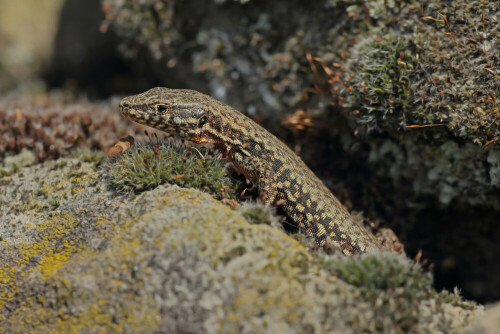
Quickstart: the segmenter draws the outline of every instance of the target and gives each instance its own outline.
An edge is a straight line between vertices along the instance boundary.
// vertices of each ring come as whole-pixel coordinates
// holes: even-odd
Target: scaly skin
[[[292,150],[274,136],[250,119],[234,109],[208,96],[192,90],[171,89],[158,87],[137,95],[124,98],[120,103],[120,112],[128,118],[138,123],[179,136],[196,143],[212,143],[228,159],[233,163],[237,170],[258,185],[265,201],[279,205],[303,232],[313,237],[322,247],[327,241],[340,248],[347,255],[368,252],[377,252],[381,247],[376,238],[363,226],[353,219],[347,210],[339,201]]]

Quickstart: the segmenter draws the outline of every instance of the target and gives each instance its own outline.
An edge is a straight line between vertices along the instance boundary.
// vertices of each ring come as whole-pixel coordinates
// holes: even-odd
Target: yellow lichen
[[[0,309],[14,296],[19,288],[15,285],[27,275],[36,271],[40,273],[45,281],[53,277],[55,271],[67,262],[73,254],[80,251],[84,248],[82,243],[77,243],[73,240],[63,239],[78,224],[78,220],[73,216],[66,212],[62,212],[53,215],[48,219],[36,224],[30,222],[25,225],[25,230],[34,229],[37,234],[37,241],[25,240],[21,240],[17,245],[13,245],[8,241],[4,240],[12,254],[12,258],[15,259],[14,265],[5,264],[3,268],[0,268]],[[62,241],[62,246],[56,245]],[[31,264],[38,262],[35,267]]]

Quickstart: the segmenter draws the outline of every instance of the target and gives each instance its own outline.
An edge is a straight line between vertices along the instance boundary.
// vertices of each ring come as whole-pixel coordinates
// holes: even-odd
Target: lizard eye
[[[158,104],[156,107],[158,112],[161,113],[163,113],[167,111],[167,106],[164,104]]]
[[[207,119],[207,118],[208,117],[204,116],[200,118],[198,126],[201,127],[206,123]]]

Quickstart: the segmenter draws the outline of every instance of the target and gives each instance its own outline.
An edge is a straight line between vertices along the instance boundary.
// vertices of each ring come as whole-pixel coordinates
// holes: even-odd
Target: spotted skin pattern
[[[120,103],[120,112],[128,118],[138,123],[179,136],[196,143],[212,143],[228,159],[233,163],[237,170],[259,187],[265,201],[279,205],[300,229],[308,235],[313,237],[320,246],[324,246],[327,242],[341,249],[345,255],[379,251],[381,246],[375,236],[358,222],[354,220],[347,210],[339,201],[294,152],[278,139],[259,125],[233,108],[197,91],[157,87],[140,94],[124,98]]]

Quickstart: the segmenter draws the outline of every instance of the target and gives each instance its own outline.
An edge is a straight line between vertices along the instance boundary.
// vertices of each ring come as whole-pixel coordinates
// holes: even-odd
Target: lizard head
[[[169,88],[157,87],[140,94],[130,96],[121,100],[119,107],[120,113],[130,119],[138,123],[185,138],[189,140],[198,141],[204,134],[209,112],[206,107],[207,101],[210,97],[192,90],[170,89]]]

